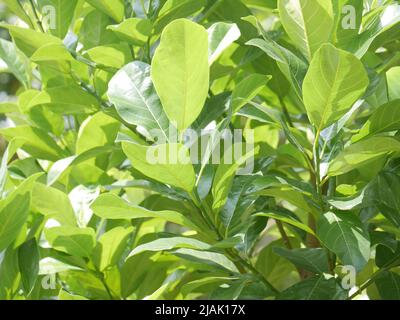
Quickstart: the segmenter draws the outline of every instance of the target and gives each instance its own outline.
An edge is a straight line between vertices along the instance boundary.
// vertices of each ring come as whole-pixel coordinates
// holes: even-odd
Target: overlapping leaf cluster
[[[399,252],[400,200],[399,141],[400,119],[400,5],[394,0],[62,0],[3,0],[7,14],[0,26],[9,38],[0,40],[1,71],[12,74],[13,85],[4,92],[0,105],[2,141],[7,141],[0,166],[0,299],[351,299],[363,296],[372,299],[400,299]],[[187,155],[185,129],[215,128],[216,137],[222,130],[251,129],[254,134],[256,156],[253,172],[243,175],[236,174],[249,155],[243,155],[235,164],[150,163],[146,155],[157,153],[165,145]],[[205,140],[210,154],[217,145],[214,135]]]

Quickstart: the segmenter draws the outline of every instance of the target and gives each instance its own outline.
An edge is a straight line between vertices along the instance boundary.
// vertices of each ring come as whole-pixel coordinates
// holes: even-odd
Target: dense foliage
[[[3,156],[0,166],[0,299],[6,299],[384,299],[400,299],[400,137],[400,7],[397,0],[2,0],[0,55],[1,85],[0,106]],[[220,135],[239,132],[241,141],[228,148],[219,145]],[[217,148],[222,159],[240,145],[244,147],[234,162],[212,161]],[[192,143],[200,141],[205,151],[200,162],[194,162]],[[148,155],[165,155],[164,161],[152,162]],[[174,163],[175,151],[187,161]],[[242,170],[250,162],[250,170]]]

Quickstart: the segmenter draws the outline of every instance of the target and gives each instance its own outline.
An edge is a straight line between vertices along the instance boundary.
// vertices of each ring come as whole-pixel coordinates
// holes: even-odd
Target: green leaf
[[[14,75],[24,86],[26,88],[30,87],[30,78],[29,74],[30,70],[29,60],[20,52],[12,42],[7,41],[3,39],[0,39],[0,58],[4,61],[7,66],[9,71],[14,74]]]
[[[304,78],[307,72],[308,67],[306,63],[290,51],[280,45],[271,39],[267,38],[266,40],[260,39],[253,39],[245,44],[257,47],[262,50],[270,57],[276,61],[280,70],[283,73],[293,86],[298,97],[301,98],[302,96],[302,86]]]
[[[90,257],[94,248],[95,244],[95,233],[93,229],[89,228],[81,228],[66,226],[60,227],[54,227],[49,229],[45,229],[44,233],[47,240],[54,249],[64,252],[73,256],[80,257]]]
[[[159,251],[168,251],[179,248],[186,248],[202,250],[206,250],[210,248],[210,245],[198,240],[185,237],[169,237],[167,238],[163,238],[152,241],[138,246],[133,250],[129,254],[128,258],[146,251],[158,252]]]
[[[335,278],[326,279],[323,275],[318,277],[314,277],[303,281],[289,288],[283,292],[278,296],[278,300],[345,300],[347,296],[346,292],[340,287]]]
[[[277,187],[273,188],[269,188],[265,190],[259,192],[260,195],[272,197],[279,200],[284,200],[288,202],[298,208],[306,212],[316,212],[315,208],[311,204],[311,199],[305,195],[303,190],[297,190],[290,186],[284,186],[279,188]]]
[[[400,77],[400,67],[394,67],[389,70],[386,74],[388,90],[388,94],[389,100],[391,100],[400,99],[400,86],[398,82],[398,78]]]
[[[356,38],[355,36],[341,46],[352,53],[359,58],[363,57],[375,40],[380,36],[384,36],[384,33],[392,28],[399,25],[400,11],[396,3],[393,3],[385,5],[377,6],[368,12],[368,14],[363,17],[362,30]]]
[[[39,253],[39,249],[37,243],[35,239],[31,239],[23,244],[18,248],[18,257],[19,269],[21,273],[21,279],[25,294],[28,296],[32,291],[38,278],[39,270],[39,262],[40,258]]]
[[[237,273],[238,271],[235,265],[227,258],[223,254],[212,252],[204,251],[200,251],[192,249],[185,248],[181,248],[174,251],[172,253],[178,256],[183,258],[200,262],[206,264],[217,265],[227,270],[232,272]]]
[[[315,54],[303,83],[303,97],[308,116],[312,124],[320,131],[341,118],[363,94],[367,88],[369,83],[367,74],[361,62],[351,54],[341,50],[337,49],[333,45],[326,44]]]
[[[56,43],[51,43],[43,46],[37,49],[31,57],[31,61],[38,63],[44,63],[44,62],[48,63],[56,61],[58,62],[62,62],[66,61],[70,62],[74,61],[73,57],[64,45]]]
[[[330,250],[336,254],[343,264],[353,266],[358,271],[362,270],[367,263],[370,257],[370,242],[368,233],[358,218],[351,213],[339,213],[327,212],[317,221],[317,234],[322,243]]]
[[[121,125],[118,121],[102,112],[99,112],[94,115],[87,118],[81,125],[79,129],[78,137],[76,143],[76,155],[83,155],[83,153],[88,152],[96,148],[109,146],[113,146],[118,133],[118,131]]]
[[[94,262],[100,271],[103,271],[112,266],[116,265],[121,257],[121,256],[126,248],[129,235],[133,232],[133,227],[126,228],[120,227],[116,227],[103,234],[100,238],[94,250],[93,257]]]
[[[146,19],[134,18],[129,18],[117,25],[111,25],[106,28],[114,32],[117,37],[121,40],[125,41],[132,45],[139,46],[144,46],[147,42],[147,41],[151,34],[152,30],[152,25],[151,20]]]
[[[18,111],[18,104],[13,102],[1,102],[0,105],[0,114],[5,114],[14,112]]]
[[[19,139],[17,138],[13,138],[9,143],[6,149],[3,154],[0,166],[0,198],[1,200],[3,194],[7,179],[7,176],[8,164],[11,159],[20,147],[24,144],[24,140]]]
[[[227,23],[223,22],[217,22],[207,29],[208,34],[209,52],[209,64],[212,65],[218,58],[223,52],[226,49],[234,42],[239,39],[241,34],[239,29],[236,24]]]
[[[41,174],[37,174],[30,177],[24,181],[12,192],[4,199],[0,201],[0,251],[2,251],[10,245],[17,237],[21,229],[28,218],[31,200],[31,191],[34,183]]]
[[[85,300],[89,300],[88,298],[78,295],[74,295],[69,293],[62,289],[61,288],[59,295],[58,294],[58,299],[62,301],[63,300],[73,301],[75,300],[80,301]]]
[[[18,250],[16,250],[11,247],[7,248],[2,254],[0,266],[0,299],[4,300],[7,299],[11,300],[13,297],[15,291],[19,289],[20,283],[20,273],[18,263]]]
[[[54,161],[64,156],[64,152],[50,136],[43,130],[34,127],[26,126],[17,126],[19,127],[12,128],[0,129],[0,133],[9,141],[13,139],[13,138],[17,138],[25,142],[23,148],[25,150],[34,157],[40,159],[44,159]]]
[[[185,295],[196,292],[202,293],[209,292],[210,287],[213,288],[232,281],[237,280],[238,280],[238,278],[230,277],[205,277],[200,279],[189,282],[183,285],[182,290],[182,294]]]
[[[153,146],[145,146],[133,143],[122,142],[122,148],[135,169],[149,177],[165,184],[171,185],[175,187],[180,188],[190,193],[192,192],[195,186],[196,178],[194,170],[189,158],[188,149],[184,146],[180,144],[165,144]]]
[[[60,39],[49,34],[39,32],[29,29],[4,24],[0,24],[0,28],[1,27],[8,29],[16,45],[26,56],[31,57],[36,50],[45,45],[54,44],[62,44]]]
[[[109,83],[107,94],[110,100],[115,106],[118,113],[128,123],[142,126],[149,132],[150,136],[159,138],[158,143],[169,142],[169,131],[170,123],[164,111],[159,98],[154,88],[150,75],[150,66],[142,62],[136,61],[127,65],[115,74]]]
[[[298,228],[310,234],[315,235],[314,231],[305,224],[289,216],[286,216],[282,214],[270,212],[268,213],[257,213],[256,216],[263,217],[269,217],[283,222]]]
[[[400,227],[400,201],[399,197],[400,191],[400,178],[397,174],[389,172],[381,172],[371,183],[365,195],[368,199],[373,201],[373,202],[383,215],[397,227]]]
[[[164,27],[171,22],[177,19],[181,18],[185,18],[199,11],[205,6],[206,2],[205,0],[167,0],[162,7],[158,13],[158,17],[155,23],[155,30],[157,33],[161,32]]]
[[[76,226],[76,220],[73,208],[69,199],[67,195],[63,192],[59,190],[54,188],[48,187],[40,183],[35,183],[32,192],[32,210],[38,212],[46,217],[55,219],[63,225]]]
[[[331,1],[319,0],[312,1],[306,0],[279,0],[278,3],[279,12],[282,24],[285,30],[291,39],[309,61],[312,59],[315,53],[320,47],[324,43],[330,42],[334,26],[334,17],[332,5]]]
[[[328,273],[330,272],[328,258],[326,250],[321,248],[308,248],[294,249],[290,250],[285,248],[278,247],[274,248],[275,253],[287,259],[300,268],[317,274]]]
[[[397,275],[399,274],[392,272],[386,271],[381,274],[376,278],[375,283],[378,289],[380,295],[383,300],[400,300],[400,275]]]
[[[54,184],[58,180],[63,177],[63,175],[67,173],[69,168],[71,168],[79,164],[86,162],[91,159],[100,156],[105,155],[114,151],[119,150],[112,146],[105,146],[103,147],[96,147],[83,152],[78,155],[62,159],[57,161],[53,164],[48,172],[47,177],[47,185],[50,186]]]
[[[124,1],[122,0],[85,0],[94,7],[98,9],[115,20],[116,22],[120,22],[123,20],[125,11]]]
[[[363,0],[342,0],[338,1],[334,1],[333,4],[337,17],[337,25],[335,37],[336,41],[338,47],[344,48],[350,44],[348,43],[354,42],[354,39],[358,37],[358,34],[361,26],[363,15]]]
[[[222,162],[218,167],[214,177],[212,188],[213,202],[213,208],[217,213],[222,209],[226,202],[234,180],[235,176],[242,165],[246,164],[246,162],[254,156],[258,151],[254,149],[248,150],[247,148],[245,151],[246,153],[237,158],[235,150],[240,147],[237,145],[235,145],[228,150],[227,149],[221,161]],[[226,158],[225,156],[228,152],[232,154],[232,163],[224,163]]]
[[[23,7],[21,7],[19,0],[3,0],[7,7],[9,9],[13,12],[26,23],[30,28],[34,28],[34,24],[33,22]]]
[[[70,270],[70,271],[59,274],[58,277],[63,283],[67,283],[69,292],[75,296],[82,296],[89,299],[98,300],[106,300],[110,299],[110,295],[108,294],[103,282],[102,282],[98,276],[91,272],[74,270]]]
[[[259,74],[252,74],[241,81],[235,88],[232,94],[231,106],[233,114],[237,112],[244,106],[256,97],[266,85],[271,78],[271,76],[266,76]]]
[[[118,38],[116,36],[111,30],[107,30],[107,27],[113,23],[113,20],[107,15],[98,10],[95,10],[86,15],[83,21],[79,34],[79,39],[82,44],[86,50],[97,46],[115,43],[118,42]]]
[[[203,107],[208,94],[209,84],[208,47],[208,35],[206,31],[203,27],[185,19],[180,19],[172,22],[165,28],[161,36],[161,42],[157,49],[152,62],[151,75],[157,92],[167,115],[171,122],[176,122],[178,130],[183,130],[189,127],[196,119],[200,113]]]
[[[51,275],[64,272],[70,270],[84,270],[79,267],[65,263],[61,261],[54,258],[48,257],[47,258],[41,259],[39,263],[39,274],[42,275]]]
[[[293,264],[288,261],[288,260],[281,257],[274,252],[274,249],[278,246],[283,247],[284,243],[282,239],[273,241],[262,249],[257,256],[257,259],[255,265],[256,269],[273,285],[279,290],[286,289],[300,280],[298,272]],[[294,238],[289,238],[290,242],[294,248],[299,246],[298,240]],[[263,228],[264,230],[265,224]]]
[[[90,59],[97,64],[100,65],[117,69],[121,68],[130,61],[131,57],[130,49],[128,45],[124,43],[120,44],[112,44],[101,46],[96,47],[89,49],[86,53]]]
[[[353,144],[346,148],[335,158],[330,162],[328,173],[331,176],[337,176],[346,173],[370,162],[378,158],[391,153],[400,151],[400,142],[391,137],[372,137]]]
[[[400,100],[395,100],[387,103],[378,108],[367,121],[361,129],[358,134],[353,136],[352,141],[356,142],[366,137],[380,133],[393,131],[400,130]]]
[[[47,13],[47,11],[43,9],[47,6],[51,6],[54,11],[50,12],[55,14],[51,17],[53,25],[47,26],[51,34],[59,38],[63,39],[68,31],[74,16],[75,9],[78,3],[78,0],[38,0],[38,6],[41,12]],[[47,21],[45,18],[43,21]]]
[[[97,198],[91,206],[91,208],[97,216],[106,219],[126,219],[157,218],[172,222],[196,230],[197,228],[189,219],[180,213],[173,211],[163,210],[165,211],[153,211],[131,204],[115,195],[111,194],[103,194]]]
[[[99,103],[97,99],[89,93],[78,86],[72,85],[65,86],[60,86],[49,88],[40,92],[29,102],[28,109],[38,105],[42,105],[49,106],[53,112],[65,114],[93,113],[99,109]]]

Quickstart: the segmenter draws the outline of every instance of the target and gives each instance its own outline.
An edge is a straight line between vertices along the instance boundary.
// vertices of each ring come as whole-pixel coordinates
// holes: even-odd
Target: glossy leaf
[[[149,147],[133,143],[123,142],[122,147],[125,153],[131,162],[133,167],[147,176],[160,182],[180,188],[190,193],[194,190],[196,178],[194,170],[189,157],[187,148],[179,144],[165,144]],[[153,165],[157,163],[157,167]]]
[[[317,233],[322,243],[329,249],[334,252],[343,263],[343,264],[352,266],[357,270],[361,270],[367,263],[370,257],[370,243],[369,236],[358,218],[350,213],[339,213],[327,212],[318,220]]]
[[[122,68],[111,80],[108,87],[108,96],[111,102],[115,105],[116,109],[122,118],[128,123],[144,127],[153,136],[158,137],[160,143],[169,141],[169,129],[170,123],[164,111],[159,98],[153,85],[150,75],[150,66],[142,62],[135,61]]]
[[[310,62],[318,48],[325,43],[330,42],[334,25],[334,17],[332,5],[330,1],[318,0],[313,1],[305,0],[279,0],[278,5],[280,17],[285,30],[291,39],[299,48],[305,57],[306,57]]]
[[[177,128],[181,130],[188,128],[196,119],[203,107],[208,94],[209,78],[208,53],[208,38],[206,30],[203,27],[185,19],[180,19],[174,21],[165,28],[162,34],[160,44],[156,51],[152,62],[151,75],[154,85],[162,103],[164,109],[171,122],[176,122]]]

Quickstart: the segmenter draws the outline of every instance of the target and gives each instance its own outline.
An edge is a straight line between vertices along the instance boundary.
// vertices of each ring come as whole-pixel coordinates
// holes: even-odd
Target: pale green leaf
[[[312,57],[322,44],[330,42],[334,26],[334,15],[331,1],[321,0],[279,0],[278,3],[279,12],[282,24],[285,30],[291,39],[309,61],[311,61]]]
[[[80,257],[90,257],[94,248],[95,244],[95,233],[93,229],[89,228],[81,228],[66,226],[56,227],[45,229],[44,233],[47,240],[54,249],[64,252],[73,256]]]
[[[99,46],[89,49],[86,53],[90,60],[94,62],[99,65],[105,66],[117,69],[121,68],[131,60],[132,58],[129,46],[124,43],[119,44],[112,44],[101,46]]]
[[[126,249],[128,237],[133,232],[133,227],[126,228],[120,227],[115,227],[110,230],[102,235],[99,239],[97,244],[94,250],[93,257],[95,263],[99,270],[103,271],[111,266],[115,265],[121,257],[122,253]]]
[[[175,187],[180,188],[190,193],[192,192],[195,186],[196,176],[186,147],[180,144],[164,144],[153,146],[145,146],[134,143],[122,142],[122,146],[123,150],[131,162],[133,167],[147,176],[160,182],[171,185]]]
[[[170,237],[168,238],[163,238],[152,241],[138,246],[133,250],[131,252],[128,257],[136,255],[146,251],[152,251],[156,252],[161,251],[168,251],[179,248],[186,248],[202,250],[206,250],[210,248],[210,245],[198,240],[184,237]]]
[[[43,130],[39,129],[35,127],[25,126],[17,126],[19,127],[12,128],[0,129],[0,133],[2,134],[4,138],[10,141],[14,138],[17,138],[24,141],[24,144],[22,148],[35,157],[39,159],[43,159],[50,160],[54,161],[65,155],[64,152],[50,136]]]
[[[367,74],[361,62],[351,54],[338,49],[331,45],[327,44],[322,46],[315,55],[303,83],[303,97],[308,116],[311,122],[318,130],[322,130],[341,118],[363,94],[367,88],[369,83]]]
[[[120,22],[123,20],[124,16],[125,9],[125,5],[123,0],[85,0],[94,7],[98,9],[115,20],[116,22]]]
[[[315,232],[305,224],[291,217],[283,215],[276,213],[271,212],[267,213],[257,213],[256,216],[274,218],[272,219],[278,220],[298,228],[312,235],[315,235]]]
[[[133,18],[129,18],[117,25],[111,25],[106,28],[115,33],[118,38],[129,43],[130,44],[138,46],[144,46],[148,39],[151,34],[152,29],[152,25],[151,21],[147,19]]]
[[[171,122],[175,122],[178,129],[183,130],[189,127],[196,119],[202,110],[208,94],[209,84],[208,43],[208,35],[206,30],[202,26],[185,19],[180,19],[172,22],[165,28],[161,36],[161,42],[157,49],[152,62],[151,75],[154,85],[162,103],[164,109]]]
[[[153,211],[131,204],[115,195],[111,194],[104,194],[97,198],[91,206],[91,208],[97,216],[106,219],[126,219],[157,218],[172,222],[184,226],[194,229],[197,229],[190,220],[180,213],[173,211],[163,210],[165,211]]]

